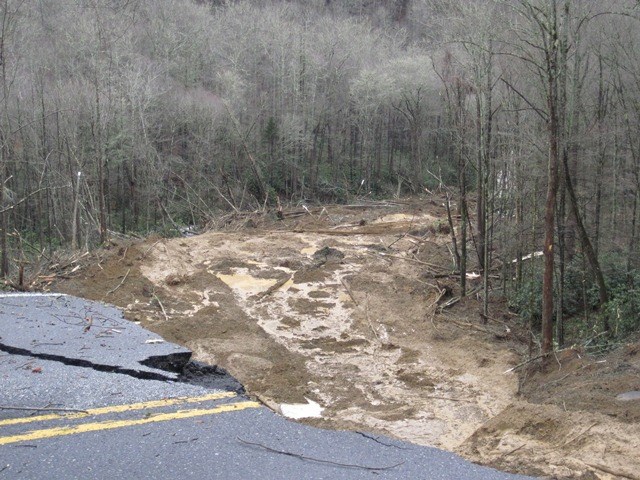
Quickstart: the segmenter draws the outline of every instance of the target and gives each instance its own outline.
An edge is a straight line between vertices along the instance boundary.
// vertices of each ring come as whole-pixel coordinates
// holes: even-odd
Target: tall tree
[[[571,0],[560,1],[556,0],[518,0],[517,12],[527,26],[525,30],[518,29],[515,33],[518,42],[516,55],[530,67],[538,77],[546,109],[536,109],[545,120],[547,133],[547,188],[544,213],[544,245],[543,250],[544,260],[541,319],[542,323],[542,353],[547,354],[553,350],[554,290],[554,264],[555,254],[554,245],[555,235],[556,205],[559,186],[559,171],[563,141],[563,127],[565,108],[563,103],[566,78],[566,62],[568,46],[567,32]]]

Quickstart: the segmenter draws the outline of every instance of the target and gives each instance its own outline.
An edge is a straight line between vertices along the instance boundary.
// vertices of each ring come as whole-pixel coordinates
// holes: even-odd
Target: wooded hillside
[[[543,323],[549,343],[553,316],[584,314],[590,329],[609,329],[620,335],[637,327],[638,207],[640,192],[640,6],[637,1],[508,0],[210,1],[174,0],[2,0],[0,7],[0,57],[2,92],[0,115],[0,242],[2,275],[11,275],[27,257],[63,246],[75,249],[104,242],[112,232],[169,232],[188,225],[203,225],[222,213],[299,202],[345,201],[352,198],[420,194],[438,189],[449,194],[456,237],[452,247],[464,289],[467,266],[484,271],[486,285],[492,268],[500,274],[502,287],[519,313]],[[541,266],[526,257],[545,251],[544,283],[539,282]],[[601,315],[589,321],[589,311],[599,308]],[[556,331],[562,344],[562,321]]]

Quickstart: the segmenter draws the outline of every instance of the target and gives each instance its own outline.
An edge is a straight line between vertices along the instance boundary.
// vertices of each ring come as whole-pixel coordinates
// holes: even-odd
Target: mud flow
[[[416,202],[384,202],[346,207],[335,206],[286,213],[283,221],[268,215],[237,219],[225,229],[187,238],[165,240],[155,239],[113,247],[100,264],[55,287],[59,290],[123,306],[128,318],[193,351],[195,361],[224,368],[244,385],[247,392],[281,413],[321,427],[372,431],[461,453],[472,460],[516,472],[570,478],[640,478],[640,401],[631,394],[620,400],[616,395],[640,390],[640,355],[631,348],[607,359],[592,359],[573,354],[560,359],[554,372],[530,376],[522,387],[517,366],[526,351],[527,334],[497,292],[491,306],[491,322],[483,324],[478,314],[481,302],[474,296],[458,302],[456,277],[446,275],[453,270],[449,231],[442,199],[434,198]],[[472,274],[468,276],[472,291],[481,281]]]

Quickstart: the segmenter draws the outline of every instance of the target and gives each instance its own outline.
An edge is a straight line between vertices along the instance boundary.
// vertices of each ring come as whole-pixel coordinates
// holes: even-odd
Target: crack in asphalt
[[[10,354],[29,357],[58,362],[66,365],[87,368],[102,372],[127,375],[137,379],[150,380],[198,385],[207,388],[234,392],[241,395],[246,393],[244,386],[224,369],[215,365],[209,365],[193,361],[189,361],[192,353],[177,353],[159,356],[152,356],[138,363],[148,367],[178,373],[177,377],[173,378],[160,373],[144,371],[110,365],[98,364],[83,359],[71,358],[59,355],[33,352],[29,350],[0,343],[0,351]]]
[[[382,442],[380,439],[375,436],[362,431],[356,430],[355,433],[360,435],[384,446],[391,447],[399,449],[405,450],[408,448],[402,446],[396,445],[389,443]]]
[[[142,371],[111,365],[97,364],[84,359],[71,358],[59,355],[33,352],[29,350],[0,343],[0,351],[15,355],[32,357],[61,363],[66,365],[92,369],[97,371],[127,375],[138,379],[147,380],[154,380],[174,382],[179,382],[180,378],[174,378],[153,372]],[[143,362],[153,362],[163,357],[151,357]],[[156,366],[146,363],[145,366]]]

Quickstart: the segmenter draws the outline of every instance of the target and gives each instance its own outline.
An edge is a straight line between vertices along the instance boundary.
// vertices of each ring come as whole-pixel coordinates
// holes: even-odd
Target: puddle
[[[214,274],[227,285],[235,291],[249,296],[263,292],[277,283],[278,279],[267,279],[255,277],[247,273],[247,269],[237,269],[237,273],[235,273],[230,275],[218,273]]]
[[[312,418],[321,418],[324,408],[322,407],[316,402],[305,398],[308,403],[306,404],[281,404],[280,409],[283,416],[293,419]]]
[[[392,214],[386,215],[375,220],[371,223],[375,224],[384,223],[407,222],[412,222],[416,223],[435,219],[430,215],[418,215],[401,213]]]
[[[419,219],[414,215],[400,213],[394,214],[386,215],[375,220],[371,223],[381,223],[396,222],[416,220]]]
[[[308,238],[310,239],[305,238],[305,242],[308,246],[301,249],[300,252],[303,255],[310,256],[314,254],[319,248],[317,241],[315,241],[315,239]]]
[[[615,400],[624,401],[629,401],[640,400],[640,391],[629,391],[631,392],[626,392],[618,395]]]

